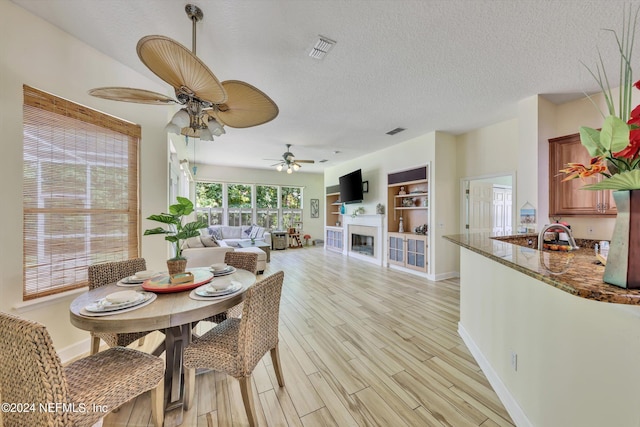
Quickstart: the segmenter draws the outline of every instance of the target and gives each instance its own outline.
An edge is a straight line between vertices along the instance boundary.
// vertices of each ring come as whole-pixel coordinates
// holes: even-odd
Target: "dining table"
[[[77,297],[70,305],[70,321],[77,328],[93,332],[124,333],[152,331],[158,330],[166,334],[163,347],[166,353],[165,388],[165,426],[181,425],[183,421],[183,408],[184,386],[182,376],[183,350],[191,341],[193,326],[199,321],[223,312],[242,302],[245,297],[246,290],[256,282],[256,276],[247,270],[236,269],[234,273],[212,278],[212,282],[218,286],[233,285],[240,289],[231,295],[218,297],[201,297],[193,294],[199,287],[179,285],[175,288],[184,290],[173,291],[170,285],[160,288],[149,297],[150,302],[123,310],[101,314],[89,313],[86,308],[103,300],[108,296],[125,289],[121,281],[93,289]],[[151,279],[143,284],[125,288],[132,290],[150,292],[148,284]],[[199,277],[209,269],[191,269]],[[163,279],[161,275],[155,278],[156,282]],[[168,273],[165,278],[168,284]]]

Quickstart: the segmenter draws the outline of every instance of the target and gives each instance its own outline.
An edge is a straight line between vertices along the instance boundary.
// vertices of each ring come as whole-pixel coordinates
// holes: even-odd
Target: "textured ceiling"
[[[280,107],[280,115],[269,124],[247,129],[227,129],[227,133],[213,142],[198,142],[199,162],[268,168],[285,150],[285,143],[293,144],[291,150],[299,159],[329,160],[324,164],[304,165],[302,171],[320,172],[324,168],[435,130],[457,134],[516,116],[517,101],[540,93],[557,104],[597,90],[597,86],[579,61],[595,66],[598,46],[606,63],[611,63],[610,78],[616,79],[618,59],[614,37],[600,28],[621,29],[624,1],[518,0],[448,0],[444,1],[362,0],[196,0],[206,16],[198,25],[197,54],[221,80],[241,79],[265,91]],[[127,66],[158,80],[139,60],[134,49],[138,40],[145,35],[161,33],[191,47],[191,23],[184,13],[184,1],[166,0],[12,0],[16,3]],[[309,58],[307,54],[320,34],[338,41],[326,58],[320,61]],[[384,134],[398,126],[408,129],[394,136]]]

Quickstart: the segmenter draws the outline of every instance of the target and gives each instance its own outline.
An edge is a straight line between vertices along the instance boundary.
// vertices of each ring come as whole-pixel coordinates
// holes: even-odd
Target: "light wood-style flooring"
[[[459,318],[459,287],[457,279],[435,282],[329,252],[318,246],[272,252],[265,275],[283,269],[285,274],[280,314],[280,351],[286,387],[279,389],[268,353],[254,370],[254,397],[261,426],[395,426],[479,426],[488,427],[513,425],[512,421],[482,372],[456,332]],[[184,415],[184,426],[248,426],[237,380],[212,371],[197,376],[197,398],[194,407]],[[104,426],[150,426],[150,396],[146,393],[105,417]],[[142,348],[155,345],[151,336]]]

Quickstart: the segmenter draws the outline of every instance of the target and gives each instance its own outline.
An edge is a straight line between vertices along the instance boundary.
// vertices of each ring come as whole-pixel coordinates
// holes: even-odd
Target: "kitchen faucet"
[[[572,250],[580,249],[579,248],[574,239],[570,228],[562,224],[554,223],[552,224],[548,224],[543,227],[539,234],[538,239],[538,250],[542,251],[544,242],[543,243],[544,233],[551,228],[557,228],[561,229],[567,233],[568,238],[568,242]]]

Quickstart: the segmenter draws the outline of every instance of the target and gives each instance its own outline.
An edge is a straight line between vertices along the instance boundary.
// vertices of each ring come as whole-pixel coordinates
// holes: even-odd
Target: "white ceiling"
[[[606,64],[612,64],[609,77],[617,78],[618,57],[613,36],[600,28],[621,29],[624,1],[548,0],[449,0],[443,1],[363,0],[193,0],[204,12],[204,19],[198,24],[197,54],[221,80],[237,79],[251,83],[269,95],[279,105],[280,115],[269,124],[247,129],[227,128],[227,133],[213,142],[198,142],[198,163],[210,158],[212,163],[267,168],[284,152],[288,142],[298,159],[329,160],[323,164],[304,165],[301,171],[314,172],[435,130],[457,134],[516,116],[517,101],[540,93],[557,104],[598,88],[580,61],[594,67],[599,46]],[[158,80],[138,59],[135,48],[140,37],[152,34],[166,35],[191,48],[191,22],[184,12],[185,0],[12,0],[18,4],[111,57],[153,79]],[[319,62],[307,56],[319,34],[338,41],[327,57]],[[392,137],[384,134],[397,126],[408,129]]]

